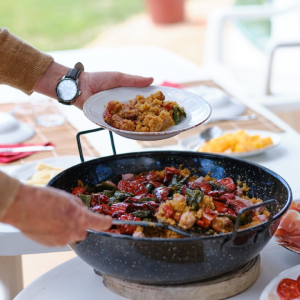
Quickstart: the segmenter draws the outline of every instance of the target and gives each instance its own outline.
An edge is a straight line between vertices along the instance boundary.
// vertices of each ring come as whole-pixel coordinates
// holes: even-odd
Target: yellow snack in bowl
[[[234,133],[226,133],[219,137],[208,141],[202,144],[198,151],[199,152],[225,153],[242,152],[251,151],[259,149],[267,146],[273,144],[271,137],[262,138],[258,135],[249,136],[244,130],[240,130]]]

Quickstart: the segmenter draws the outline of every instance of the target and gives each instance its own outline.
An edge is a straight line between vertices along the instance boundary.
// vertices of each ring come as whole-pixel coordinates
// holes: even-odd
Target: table
[[[94,273],[93,269],[80,259],[76,257],[66,262],[46,273],[37,279],[22,291],[14,300],[25,300],[29,299],[34,300],[61,300],[68,299],[77,300],[88,299],[92,300],[96,299],[119,300],[126,299],[115,294],[105,288],[102,282],[102,278]],[[261,272],[257,281],[247,290],[242,293],[227,299],[234,300],[254,300],[258,299],[264,287],[279,273],[288,268],[300,263],[300,255],[290,252],[279,246],[272,240],[261,253]],[[282,261],[278,260],[278,257],[283,257]]]
[[[109,71],[114,71],[118,70],[127,73],[148,76],[153,76],[155,80],[154,84],[158,84],[165,80],[181,83],[201,80],[214,79],[214,75],[209,76],[207,72],[198,66],[171,52],[158,47],[146,46],[132,46],[132,47],[89,49],[55,52],[51,53],[58,62],[71,66],[78,61],[82,61],[88,71],[102,70]],[[225,87],[230,93],[256,111],[270,119],[286,131],[281,134],[283,142],[272,151],[253,157],[251,161],[261,164],[275,171],[285,178],[292,188],[294,199],[300,199],[300,187],[298,183],[298,172],[297,163],[300,150],[300,137],[298,133],[261,105],[250,103],[247,97],[233,85],[229,86],[223,85],[222,79],[216,78],[218,84]],[[0,255],[20,255],[30,253],[36,253],[66,250],[69,248],[52,248],[44,247],[27,239],[24,235],[14,228],[0,223]],[[294,259],[297,265],[300,261],[295,260],[298,256],[292,254],[271,242],[263,252],[271,246],[270,253],[279,254],[291,258],[274,267],[267,254],[267,260],[263,261],[262,279],[255,286],[252,296],[260,294],[262,287],[261,281],[266,282],[270,277],[264,277],[267,269],[273,270],[273,277],[280,271],[289,267]],[[84,117],[80,110],[74,107],[60,106],[67,119],[79,131],[97,127]],[[112,155],[108,132],[100,132],[87,135],[88,140],[102,156]],[[136,141],[126,139],[114,134],[117,153],[123,153],[137,151],[147,151],[151,149],[142,148]],[[0,91],[7,96],[0,101],[25,100],[22,94],[7,87],[0,87]],[[167,146],[159,149],[182,150],[179,145],[174,146]],[[6,166],[0,168],[9,173],[16,167]],[[18,264],[16,256],[14,262],[9,269],[13,270]],[[34,93],[31,98],[41,97]],[[245,296],[238,299],[250,299]],[[6,298],[9,292],[7,289]],[[19,273],[15,270],[14,274]],[[71,262],[70,268],[73,268]],[[244,292],[243,296],[248,294]]]

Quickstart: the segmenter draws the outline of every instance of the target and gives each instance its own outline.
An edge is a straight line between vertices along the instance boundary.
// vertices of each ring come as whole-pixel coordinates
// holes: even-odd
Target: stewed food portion
[[[138,95],[127,103],[121,103],[118,101],[111,101],[107,104],[106,111],[104,118],[105,122],[115,128],[123,130],[141,132],[157,132],[167,130],[170,126],[178,125],[183,117],[187,117],[183,107],[181,107],[174,101],[165,101],[165,95],[160,91],[157,92],[146,97]]]
[[[211,177],[208,173],[205,177],[192,175],[191,170],[185,169],[178,169],[171,166],[159,171],[153,170],[149,172],[140,174],[123,174],[120,182],[114,182],[107,180],[91,186],[85,186],[80,180],[77,186],[73,189],[72,194],[77,195],[92,212],[110,215],[114,218],[122,220],[161,222],[177,226],[183,229],[200,231],[207,235],[213,235],[225,233],[232,231],[239,210],[245,207],[250,207],[263,201],[258,198],[252,198],[248,196],[249,187],[240,181],[234,182],[230,177],[218,179]],[[131,235],[135,237],[151,237],[178,238],[182,236],[172,231],[159,228],[127,225],[118,225],[111,228],[108,233]],[[242,215],[239,230],[257,225],[268,220],[270,213],[266,207],[260,207],[244,212]]]

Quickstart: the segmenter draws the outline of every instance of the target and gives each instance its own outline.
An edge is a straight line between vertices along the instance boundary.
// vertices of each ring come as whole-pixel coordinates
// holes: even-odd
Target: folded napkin
[[[4,163],[3,164],[11,162],[17,160],[21,158],[26,157],[37,152],[2,152],[4,153],[0,153],[0,163]],[[47,142],[49,143],[30,144],[10,144],[0,145],[0,148],[12,148],[26,146],[54,146],[54,144]]]
[[[182,88],[186,87],[184,85],[180,85],[175,83],[167,82],[169,81],[165,81],[161,84],[160,85],[160,86],[164,86],[178,88]]]

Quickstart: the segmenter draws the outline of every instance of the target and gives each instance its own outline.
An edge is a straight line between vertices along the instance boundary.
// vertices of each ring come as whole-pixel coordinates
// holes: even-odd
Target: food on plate
[[[178,106],[177,102],[165,101],[165,97],[161,91],[159,91],[145,98],[144,96],[138,95],[127,103],[121,103],[118,101],[111,101],[107,104],[106,113],[104,117],[105,122],[113,127],[123,130],[141,132],[155,132],[167,130],[171,126],[179,124],[182,117],[187,117],[183,107]]]
[[[245,152],[259,149],[273,144],[271,137],[262,138],[258,135],[252,135],[247,134],[244,130],[240,130],[234,133],[226,133],[221,136],[217,138],[212,139],[202,144],[198,151],[199,152],[225,153]]]
[[[173,167],[167,167],[161,171],[153,171],[143,174],[123,174],[122,179],[117,183],[108,180],[91,186],[86,186],[81,182],[73,189],[72,194],[77,195],[92,212],[110,215],[114,218],[122,220],[157,222],[162,222],[181,227],[182,229],[199,230],[204,234],[218,234],[232,231],[238,212],[245,207],[250,207],[255,204],[263,202],[261,199],[248,197],[249,188],[243,183],[238,180],[238,185],[230,178],[215,179],[208,175],[199,177],[192,175],[188,169],[177,169]],[[170,238],[181,237],[174,232],[157,228],[126,225],[120,225],[107,231],[111,233],[132,235],[136,237],[166,237]],[[266,221],[270,215],[269,211],[263,207],[243,212],[239,229],[243,229],[254,226]]]
[[[298,276],[297,280],[294,280],[289,278],[285,278],[280,281],[278,285],[276,290],[277,294],[281,300],[291,300],[296,299],[294,300],[300,299],[300,276]],[[269,294],[268,296],[268,299],[274,299],[274,300],[279,298],[275,298],[275,295],[272,296],[274,296],[273,298],[269,298]]]
[[[36,168],[36,169],[38,172],[36,173],[28,180],[26,182],[27,185],[40,186],[44,186],[55,176],[64,170],[63,168],[54,167],[48,164],[42,163],[43,162],[38,162]]]
[[[289,209],[284,215],[281,220],[279,225],[275,233],[275,237],[277,238],[277,241],[280,245],[287,246],[292,249],[296,251],[300,251],[300,203],[298,202],[299,203],[292,202],[292,203]]]

